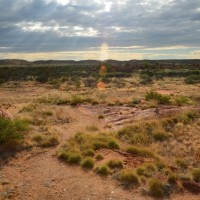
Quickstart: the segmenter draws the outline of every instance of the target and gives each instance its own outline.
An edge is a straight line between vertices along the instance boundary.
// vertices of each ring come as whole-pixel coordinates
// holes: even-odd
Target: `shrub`
[[[38,143],[41,143],[43,139],[42,135],[36,135],[32,138],[33,140],[34,141]]]
[[[67,162],[70,164],[79,164],[81,161],[81,155],[78,153],[69,153],[68,155]]]
[[[82,161],[81,165],[83,168],[92,169],[93,168],[95,163],[93,159],[91,158],[86,158]]]
[[[149,182],[148,186],[149,188],[148,187],[149,191],[149,194],[154,197],[159,198],[163,197],[164,196],[164,192],[163,185],[159,180],[155,179],[151,179]]]
[[[123,162],[120,160],[113,160],[115,159],[108,161],[107,164],[109,167],[113,169],[114,168],[119,168],[117,169],[123,168]]]
[[[98,127],[95,125],[90,125],[92,126],[87,126],[86,129],[88,131],[98,131]]]
[[[139,181],[138,176],[133,172],[135,171],[124,169],[126,170],[123,170],[120,172],[118,180],[125,184],[138,185],[139,183]]]
[[[113,140],[110,140],[108,143],[108,147],[111,149],[119,149],[119,143],[118,145],[117,141]]]
[[[102,166],[97,167],[96,172],[98,174],[106,176],[109,174],[109,169],[106,165],[102,165]]]
[[[0,145],[9,149],[16,149],[23,141],[24,135],[23,133],[27,131],[29,129],[29,125],[28,125],[27,121],[23,120],[15,119],[17,120],[12,120],[12,121],[8,119],[0,118]]]
[[[176,159],[176,161],[175,161],[177,166],[178,166],[183,169],[186,169],[187,168],[187,164],[185,160],[181,159]]]
[[[160,141],[161,142],[167,140],[168,138],[167,134],[163,132],[156,132],[158,133],[154,133],[153,136],[154,140],[156,141]]]
[[[200,83],[200,75],[198,74],[196,75],[191,75],[185,78],[185,82],[188,84],[195,84]]]
[[[93,149],[89,149],[83,152],[84,157],[85,156],[94,156],[95,155],[95,151]]]
[[[200,183],[200,168],[195,168],[197,169],[193,169],[192,172],[192,177],[195,182]]]
[[[145,99],[148,101],[152,100],[156,100],[159,104],[169,104],[171,103],[170,99],[171,101],[171,97],[168,95],[163,95],[153,91],[149,91],[151,92],[147,92],[145,96]]]
[[[99,120],[100,119],[104,119],[104,115],[98,115]]]
[[[172,184],[176,184],[178,179],[178,176],[175,174],[169,174],[167,179],[168,183]]]
[[[105,158],[100,154],[97,154],[95,158],[97,159],[95,160],[99,160],[97,161],[102,160]]]
[[[177,96],[175,99],[175,105],[181,106],[189,104],[189,99],[187,97],[181,96]]]
[[[43,138],[43,139],[39,145],[39,146],[47,148],[48,147],[54,147],[58,145],[60,143],[58,137],[56,136],[50,136],[46,138]]]
[[[126,150],[127,153],[130,153],[136,156],[149,157],[155,157],[155,155],[150,151],[144,148],[135,147],[131,146],[133,147],[128,147]]]
[[[53,116],[53,112],[51,111],[43,111],[42,114],[44,116]]]
[[[143,167],[139,167],[136,169],[136,173],[140,176],[145,174],[145,168]]]

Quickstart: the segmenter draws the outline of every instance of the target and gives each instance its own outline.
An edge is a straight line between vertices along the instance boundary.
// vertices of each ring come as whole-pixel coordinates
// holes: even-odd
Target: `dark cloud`
[[[65,5],[59,3],[55,0],[50,1],[40,0],[0,0],[0,47],[8,47],[0,49],[1,52],[39,52],[77,50],[86,50],[92,47],[98,47],[103,43],[107,43],[111,46],[135,46],[156,47],[175,46],[180,45],[194,47],[200,47],[200,1],[196,0],[139,0],[95,0],[91,1],[73,0],[69,0],[69,3]]]

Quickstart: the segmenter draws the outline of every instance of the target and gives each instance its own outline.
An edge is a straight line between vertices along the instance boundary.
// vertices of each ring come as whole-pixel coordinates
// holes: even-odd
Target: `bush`
[[[40,141],[39,146],[47,148],[48,147],[54,147],[58,145],[60,143],[58,137],[56,136],[50,136],[46,138],[43,138],[41,142]]]
[[[176,184],[178,179],[177,175],[175,174],[169,174],[168,179],[167,178],[168,183],[172,184]]]
[[[149,194],[154,197],[159,198],[160,198],[164,196],[164,192],[163,185],[159,180],[155,179],[151,179],[149,182],[148,186],[149,188]]]
[[[192,172],[192,177],[195,182],[200,183],[200,168],[195,168],[197,169],[193,169]]]
[[[111,149],[119,149],[119,144],[114,140],[110,140],[108,143],[108,147]]]
[[[96,169],[96,173],[102,175],[107,176],[109,173],[109,168],[105,165],[103,165],[101,166]]]
[[[100,154],[97,154],[95,158],[97,159],[95,160],[99,160],[97,161],[102,160],[105,158]]]
[[[119,168],[117,169],[123,168],[123,162],[120,160],[113,160],[115,159],[108,161],[107,165],[111,168],[114,169],[115,168]]]
[[[195,84],[200,83],[200,75],[199,74],[197,75],[191,75],[186,78],[185,77],[185,82],[188,84]]]
[[[175,99],[175,105],[179,106],[188,105],[190,100],[186,97],[182,96],[177,96]]]
[[[98,115],[99,120],[100,119],[104,119],[104,115]]]
[[[176,161],[175,161],[177,166],[178,166],[183,169],[186,169],[188,167],[186,161],[182,159],[176,159]]]
[[[137,175],[131,170],[124,169],[126,170],[123,170],[120,172],[118,180],[125,184],[137,185],[139,184],[139,180]]]
[[[95,151],[93,149],[89,149],[83,152],[84,157],[85,156],[94,156],[95,155]]]
[[[67,157],[67,162],[70,164],[80,164],[81,160],[81,155],[78,153],[69,153]]]
[[[34,141],[38,143],[41,143],[43,139],[42,135],[36,135],[32,138],[33,140]]]
[[[161,142],[167,140],[168,138],[167,134],[163,132],[157,132],[159,133],[155,133],[154,132],[153,137],[155,141],[160,141]]]
[[[0,118],[0,146],[2,146],[9,149],[16,149],[23,141],[24,135],[23,133],[27,131],[29,129],[29,125],[28,125],[27,121],[23,120],[19,120],[17,119],[12,121],[8,119]]]
[[[82,161],[81,165],[83,168],[92,169],[93,168],[95,163],[93,159],[91,158],[86,158]]]
[[[126,150],[127,153],[130,153],[136,156],[149,157],[155,157],[155,155],[150,151],[144,148],[134,147],[128,147]]]
[[[147,92],[145,96],[145,99],[148,101],[152,100],[156,100],[159,104],[169,104],[171,103],[170,99],[171,101],[171,97],[168,95],[163,95],[153,91],[149,91],[151,92]]]

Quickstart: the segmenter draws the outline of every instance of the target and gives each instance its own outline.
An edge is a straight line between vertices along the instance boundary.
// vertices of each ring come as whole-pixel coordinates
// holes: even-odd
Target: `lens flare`
[[[100,60],[102,60],[103,61],[108,59],[109,49],[109,47],[107,43],[104,43],[102,44],[100,50],[101,48],[101,53]]]

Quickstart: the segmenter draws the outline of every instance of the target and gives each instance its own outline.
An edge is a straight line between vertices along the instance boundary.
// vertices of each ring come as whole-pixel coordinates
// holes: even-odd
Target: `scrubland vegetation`
[[[200,111],[199,107],[200,99],[200,73],[198,64],[190,66],[186,64],[172,65],[167,66],[161,63],[145,62],[140,66],[132,66],[128,64],[121,66],[106,64],[106,72],[102,75],[99,71],[100,66],[60,66],[0,67],[0,91],[2,95],[0,101],[3,107],[8,101],[11,105],[7,110],[13,114],[13,119],[0,118],[0,162],[5,159],[16,153],[28,150],[33,151],[51,152],[51,158],[62,164],[62,168],[67,167],[92,174],[96,177],[103,177],[104,181],[112,179],[121,188],[140,191],[140,195],[147,195],[157,198],[161,198],[186,191],[196,194],[191,188],[200,188]]]

